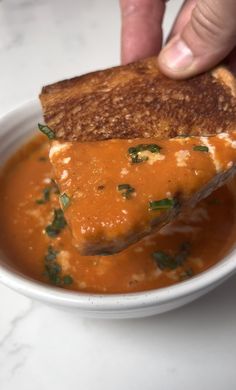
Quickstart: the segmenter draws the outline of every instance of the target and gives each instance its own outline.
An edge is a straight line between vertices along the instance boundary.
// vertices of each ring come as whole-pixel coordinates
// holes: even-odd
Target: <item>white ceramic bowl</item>
[[[236,271],[236,248],[219,263],[208,270],[191,279],[172,286],[146,292],[134,293],[126,294],[102,295],[74,292],[43,284],[24,275],[14,268],[9,259],[7,259],[4,253],[0,252],[0,282],[22,294],[45,303],[68,309],[74,309],[83,316],[87,316],[99,318],[127,318],[148,316],[171,310],[187,303],[203,295],[221,283]],[[36,131],[37,123],[42,121],[40,106],[37,101],[31,101],[12,111],[5,116],[0,120],[0,166]]]

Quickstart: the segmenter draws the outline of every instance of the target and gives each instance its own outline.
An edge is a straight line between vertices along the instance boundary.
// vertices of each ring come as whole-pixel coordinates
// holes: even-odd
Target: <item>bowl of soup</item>
[[[37,124],[43,121],[40,106],[37,101],[31,101],[4,116],[0,121],[0,163],[1,167],[0,188],[0,216],[2,224],[0,232],[0,282],[22,294],[45,303],[67,309],[75,310],[83,316],[102,318],[128,318],[152,315],[176,308],[193,300],[214,288],[236,271],[236,254],[235,250],[236,232],[236,180],[231,181],[197,204],[194,208],[185,210],[172,222],[153,235],[142,240],[119,253],[108,256],[81,256],[73,244],[71,232],[59,203],[59,190],[53,176],[53,170],[48,158],[49,146],[44,136],[38,134]]]

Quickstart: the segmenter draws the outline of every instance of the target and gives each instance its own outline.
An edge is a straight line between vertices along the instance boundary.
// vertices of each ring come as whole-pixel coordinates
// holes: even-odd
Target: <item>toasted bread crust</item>
[[[234,97],[236,97],[236,80],[233,74],[229,72],[226,68],[222,67],[217,67],[212,71],[212,75],[224,85],[228,87],[230,89],[233,96]]]
[[[194,135],[209,135],[234,129],[236,125],[236,81],[229,71],[221,67],[209,72],[190,79],[181,81],[171,80],[161,74],[157,67],[155,58],[150,58],[127,65],[96,72],[66,80],[44,87],[40,96],[43,109],[45,122],[54,130],[58,139],[70,140],[89,141],[103,140],[113,138],[125,138],[174,137],[181,134]]]

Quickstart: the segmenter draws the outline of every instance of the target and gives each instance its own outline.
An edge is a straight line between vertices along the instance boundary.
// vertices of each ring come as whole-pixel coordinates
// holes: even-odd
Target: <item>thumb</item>
[[[236,45],[236,25],[235,21],[236,15],[236,0],[198,0],[196,5],[191,14],[190,19],[180,32],[163,48],[158,58],[158,64],[163,73],[172,78],[179,79],[187,78],[207,70],[216,65],[227,56]]]

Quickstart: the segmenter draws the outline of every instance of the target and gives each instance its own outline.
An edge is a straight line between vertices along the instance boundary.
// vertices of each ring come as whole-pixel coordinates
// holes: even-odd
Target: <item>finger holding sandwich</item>
[[[122,11],[122,57],[125,62],[134,60],[138,58],[143,58],[147,55],[153,55],[154,48],[156,49],[155,54],[159,54],[158,59],[158,64],[162,72],[171,78],[180,79],[191,77],[210,69],[222,61],[230,55],[230,64],[235,65],[235,55],[231,53],[235,47],[236,39],[236,27],[235,23],[236,9],[236,2],[233,0],[187,0],[184,4],[173,27],[170,41],[164,47],[160,52],[160,44],[161,34],[157,35],[157,31],[161,31],[162,18],[156,18],[155,33],[153,26],[153,17],[155,17],[155,12],[163,17],[164,8],[163,1],[149,1],[147,7],[147,1],[135,1],[128,0],[120,2],[122,10],[127,9],[134,3],[138,3],[138,12],[133,12],[133,19],[137,18],[132,23],[132,34],[129,26],[131,17],[127,18]],[[138,25],[137,14],[144,13],[146,18],[142,20],[142,24]],[[154,5],[159,11],[152,12]],[[133,56],[134,50],[133,45],[136,45],[135,52],[135,56]],[[146,53],[143,48],[146,42]],[[138,40],[141,34],[143,39]],[[127,50],[130,50],[130,54],[127,54]]]

